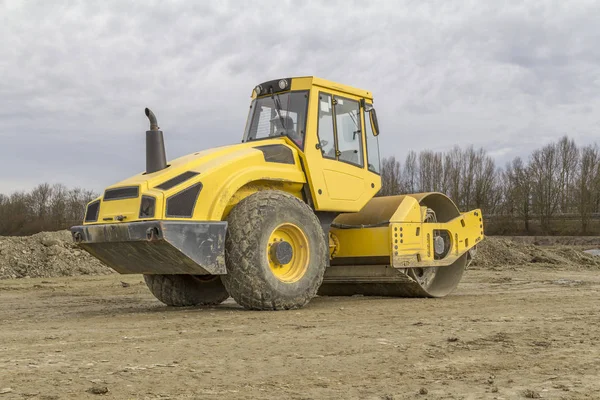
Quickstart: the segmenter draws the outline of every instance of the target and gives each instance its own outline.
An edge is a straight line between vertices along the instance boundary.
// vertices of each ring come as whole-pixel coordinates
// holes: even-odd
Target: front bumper
[[[224,255],[224,246],[227,222],[190,222],[168,221],[151,221],[124,223],[75,226],[71,228],[74,241],[84,250],[121,274],[184,274],[201,275],[210,274],[217,275],[226,274]]]

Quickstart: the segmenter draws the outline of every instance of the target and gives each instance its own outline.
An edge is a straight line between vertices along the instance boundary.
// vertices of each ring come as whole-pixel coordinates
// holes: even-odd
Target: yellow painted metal
[[[291,283],[296,282],[302,278],[307,271],[310,257],[310,250],[307,237],[300,227],[292,223],[285,223],[276,227],[269,237],[269,241],[267,245],[266,252],[269,265],[271,271],[276,278],[285,283]],[[270,254],[270,249],[276,242],[286,242],[290,244],[292,249],[292,257],[289,263],[283,264],[279,264]]]
[[[225,218],[232,207],[239,201],[248,195],[258,190],[269,189],[283,190],[302,198],[301,191],[306,179],[299,160],[298,151],[287,138],[277,138],[254,143],[245,143],[229,146],[220,147],[191,154],[171,161],[167,169],[151,174],[141,173],[109,187],[106,189],[130,186],[140,186],[140,198],[106,201],[101,202],[98,221],[91,223],[120,223],[115,220],[104,220],[122,214],[128,218],[122,222],[130,222],[138,220],[141,199],[141,195],[150,195],[157,198],[155,219],[182,220],[219,221]],[[166,202],[168,198],[200,182],[202,183],[202,189],[197,200],[192,218],[167,218],[165,214]],[[295,164],[289,164],[266,162],[263,153],[252,147],[279,143],[291,149]],[[168,190],[160,190],[155,187],[187,171],[199,172],[196,176]]]
[[[305,170],[316,209],[322,211],[356,212],[362,209],[381,188],[381,177],[367,169],[366,138],[361,134],[363,154],[363,167],[336,160],[323,157],[319,145],[318,131],[319,97],[321,93],[338,96],[357,101],[367,97],[360,97],[359,93],[365,95],[369,92],[352,89],[319,79],[318,84],[311,91],[309,97],[309,113],[307,121],[307,134],[304,152],[301,156],[305,165],[310,166]],[[361,127],[364,127],[364,117],[361,112]]]
[[[355,229],[338,229],[332,228],[331,230],[339,242],[339,247],[335,251],[335,258],[353,257],[388,257],[389,260],[391,250],[389,238],[389,227],[384,227],[363,228]]]
[[[331,233],[338,239],[340,248],[334,250],[335,258],[352,258],[358,260],[363,259],[370,263],[375,256],[379,260],[385,259],[387,264],[397,268],[416,267],[445,266],[450,265],[466,252],[483,240],[483,225],[481,210],[477,209],[461,214],[454,204],[445,195],[438,193],[420,193],[414,194],[373,198],[360,212],[340,214],[335,220]],[[451,249],[448,255],[440,260],[436,260],[434,254],[434,232],[447,231],[451,239]],[[428,207],[437,210],[439,223],[426,222],[426,214]]]
[[[319,142],[317,134],[319,98],[319,92],[372,104],[372,92],[315,77],[292,77],[291,90],[309,90],[309,100],[304,149],[300,149],[287,137],[268,139],[204,150],[169,161],[168,168],[151,174],[140,173],[109,187],[140,186],[140,196],[135,199],[103,201],[102,197],[95,199],[101,201],[98,220],[87,224],[98,224],[140,221],[139,214],[141,195],[149,195],[156,198],[156,210],[154,219],[178,220],[215,221],[223,220],[236,203],[258,190],[271,189],[283,190],[301,199],[312,201],[315,211],[357,212],[381,189],[381,177],[367,169],[366,138],[361,134],[364,168],[343,162],[324,158],[317,146]],[[166,203],[168,198],[200,182],[202,187],[191,218],[171,218],[166,216]],[[288,147],[293,154],[294,164],[266,162],[263,153],[253,147],[278,144]],[[168,190],[159,190],[156,186],[187,171],[199,172],[196,176]],[[366,122],[361,108],[360,124],[363,128]],[[303,191],[304,184],[308,184],[308,199]],[[116,221],[115,216],[125,216],[124,221]]]
[[[337,236],[331,232],[329,232],[329,248],[330,258],[331,258],[335,257],[340,250],[341,249],[340,244],[340,242]]]
[[[410,267],[446,266],[451,264],[470,249],[478,244],[484,238],[481,216],[481,210],[477,209],[464,213],[448,222],[440,223],[429,223],[395,222],[390,224],[389,239],[393,244],[394,248],[391,259],[392,266],[399,268]],[[445,231],[449,233],[451,243],[448,255],[439,261],[434,258],[434,231]]]
[[[291,91],[306,90],[311,90],[314,88],[330,89],[342,93],[366,99],[371,104],[373,97],[372,92],[336,82],[312,76],[305,76],[303,77],[296,77],[292,78]],[[251,97],[255,99],[256,93],[252,91]]]

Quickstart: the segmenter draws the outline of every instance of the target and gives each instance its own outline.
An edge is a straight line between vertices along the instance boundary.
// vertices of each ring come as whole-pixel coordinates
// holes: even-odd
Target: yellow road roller
[[[111,186],[87,205],[83,224],[71,228],[73,239],[82,248],[121,274],[143,274],[149,289],[158,300],[170,306],[217,305],[230,296],[244,308],[259,310],[299,309],[317,295],[363,295],[409,297],[444,297],[455,289],[484,236],[481,210],[462,211],[443,193],[423,193],[384,197],[375,197],[381,188],[380,161],[378,142],[379,128],[371,92],[314,77],[292,77],[264,82],[254,87],[242,143],[201,151],[168,161],[162,132],[153,111],[145,110],[150,127],[146,134],[146,171]]]

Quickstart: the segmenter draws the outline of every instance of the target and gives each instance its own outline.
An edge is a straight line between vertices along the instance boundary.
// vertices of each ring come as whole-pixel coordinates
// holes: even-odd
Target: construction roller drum
[[[318,295],[339,296],[357,295],[408,297],[444,297],[456,288],[471,257],[471,252],[468,243],[476,243],[481,240],[481,234],[478,211],[462,214],[454,203],[446,196],[440,193],[423,193],[417,194],[373,198],[360,212],[343,214],[334,220],[330,234],[339,246],[319,290]],[[428,252],[432,260],[426,260]]]

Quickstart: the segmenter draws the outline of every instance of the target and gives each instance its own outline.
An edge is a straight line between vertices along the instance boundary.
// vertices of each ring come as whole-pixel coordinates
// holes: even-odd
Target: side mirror
[[[365,112],[369,113],[369,117],[372,130],[374,136],[378,136],[379,134],[379,129],[378,122],[375,109],[372,104],[370,104],[366,103],[364,99],[363,100],[362,98],[361,103],[365,111]]]
[[[369,113],[370,121],[374,137],[379,135],[379,129],[377,117],[375,108],[372,108]]]

